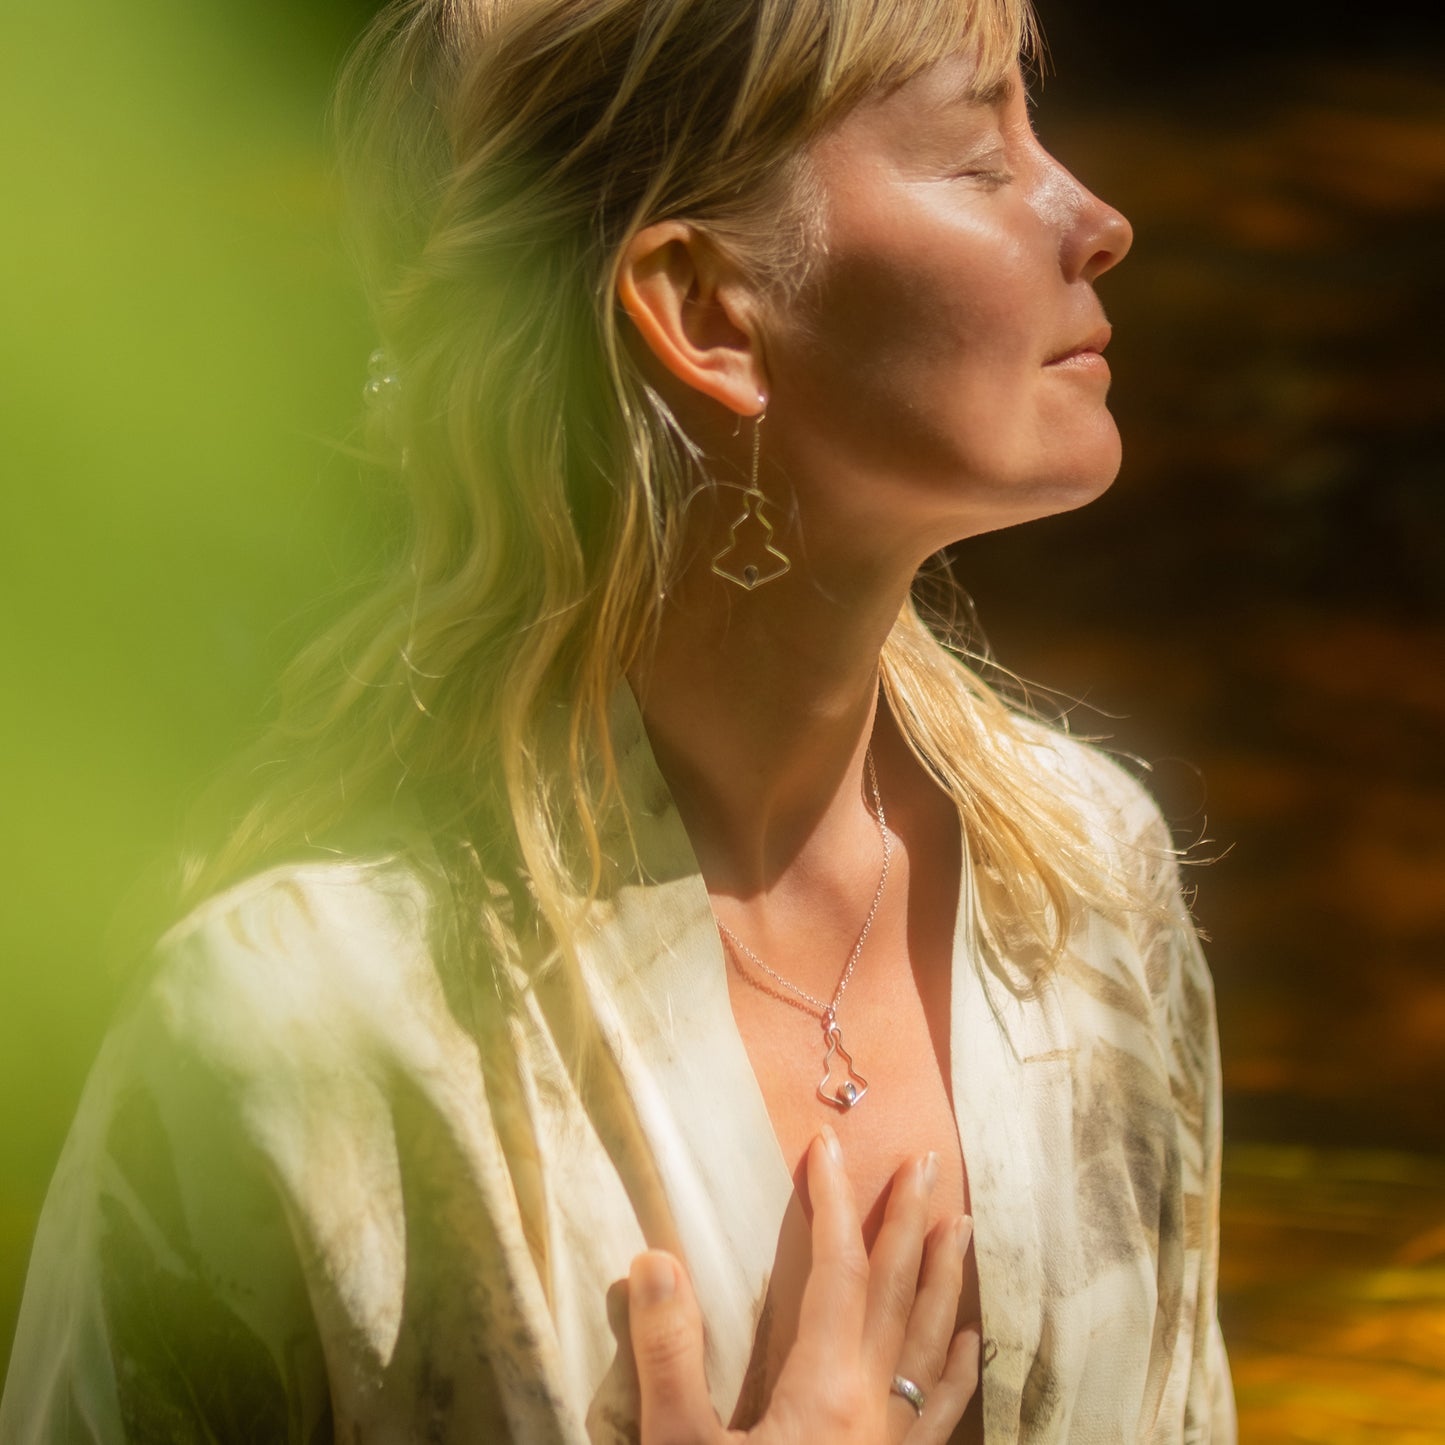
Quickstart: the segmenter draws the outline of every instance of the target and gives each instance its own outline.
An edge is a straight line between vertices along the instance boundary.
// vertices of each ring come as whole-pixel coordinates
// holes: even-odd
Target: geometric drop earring
[[[768,501],[759,484],[760,468],[761,427],[766,415],[766,398],[759,396],[764,408],[754,419],[751,480],[744,494],[744,509],[730,528],[729,541],[712,559],[711,570],[717,575],[750,592],[781,577],[791,570],[791,559],[773,544],[774,526],[763,511]]]

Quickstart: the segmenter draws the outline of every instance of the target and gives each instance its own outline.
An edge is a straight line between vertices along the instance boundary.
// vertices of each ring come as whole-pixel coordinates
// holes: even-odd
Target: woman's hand
[[[963,1261],[972,1229],[967,1218],[944,1222],[923,1237],[934,1172],[931,1160],[914,1160],[900,1167],[892,1182],[883,1224],[870,1255],[865,1251],[858,1213],[835,1133],[827,1128],[810,1147],[806,1171],[812,1206],[812,1267],[803,1295],[797,1338],[781,1370],[766,1413],[751,1432],[729,1431],[719,1421],[706,1389],[701,1316],[686,1273],[671,1255],[654,1251],[634,1259],[629,1280],[630,1334],[639,1377],[642,1445],[710,1445],[746,1441],[754,1445],[944,1445],[978,1387],[979,1335],[976,1327],[954,1332]],[[926,1397],[922,1413],[889,1388],[896,1374],[915,1383]]]

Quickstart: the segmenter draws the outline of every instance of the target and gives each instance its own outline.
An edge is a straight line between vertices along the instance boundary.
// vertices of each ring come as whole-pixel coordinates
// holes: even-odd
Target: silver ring
[[[924,1393],[916,1383],[900,1375],[894,1374],[889,1391],[909,1403],[919,1418],[923,1415],[926,1399]]]

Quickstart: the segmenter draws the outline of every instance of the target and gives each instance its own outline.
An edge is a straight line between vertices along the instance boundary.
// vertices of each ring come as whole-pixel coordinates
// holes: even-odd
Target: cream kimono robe
[[[163,940],[155,972],[103,1046],[44,1207],[0,1416],[2,1445],[38,1442],[609,1442],[636,1439],[635,1398],[608,1319],[607,1291],[648,1244],[677,1250],[690,1270],[708,1325],[710,1390],[725,1421],[742,1392],[792,1185],[730,1009],[723,952],[692,852],[629,697],[619,716],[624,783],[639,822],[640,873],[602,903],[582,948],[582,998],[516,969],[483,979],[455,976],[432,945],[438,905],[421,867],[392,859],[308,863],[275,869],[211,901]],[[1229,1378],[1215,1320],[1220,1088],[1211,987],[1151,803],[1130,780],[1081,744],[1041,733],[1038,764],[1089,796],[1100,847],[1153,878],[1162,909],[1125,926],[1089,917],[1049,986],[1029,994],[980,943],[980,881],[964,863],[952,962],[952,1090],[972,1194],[987,1364],[982,1384],[988,1445],[1175,1445],[1234,1440]],[[579,1035],[598,1043],[584,1072],[572,1067]]]

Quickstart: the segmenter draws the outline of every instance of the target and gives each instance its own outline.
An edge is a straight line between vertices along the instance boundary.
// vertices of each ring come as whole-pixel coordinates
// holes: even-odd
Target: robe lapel
[[[632,835],[608,838],[609,857],[635,859],[631,876],[598,905],[599,917],[581,949],[582,983],[649,1163],[626,1182],[648,1244],[674,1250],[684,1259],[708,1325],[708,1376],[715,1405],[728,1420],[742,1387],[767,1289],[779,1230],[793,1195],[793,1183],[776,1143],[767,1110],[731,1012],[724,958],[703,880],[672,799],[654,761],[635,701],[624,683],[613,703],[613,726],[622,787],[633,819]]]
[[[1069,1155],[1056,1153],[1071,1128],[1070,1049],[1048,985],[1037,996],[1025,993],[1004,969],[990,965],[990,952],[981,938],[978,882],[965,839],[963,876],[954,945],[951,1051],[953,1097],[969,1182],[983,1322],[985,1437],[994,1445],[1033,1439],[1029,1423],[1050,1389],[1050,1268],[1044,1251],[1065,1249],[1071,1231],[1054,1215],[1064,1202],[1051,1180],[1067,1169]]]

